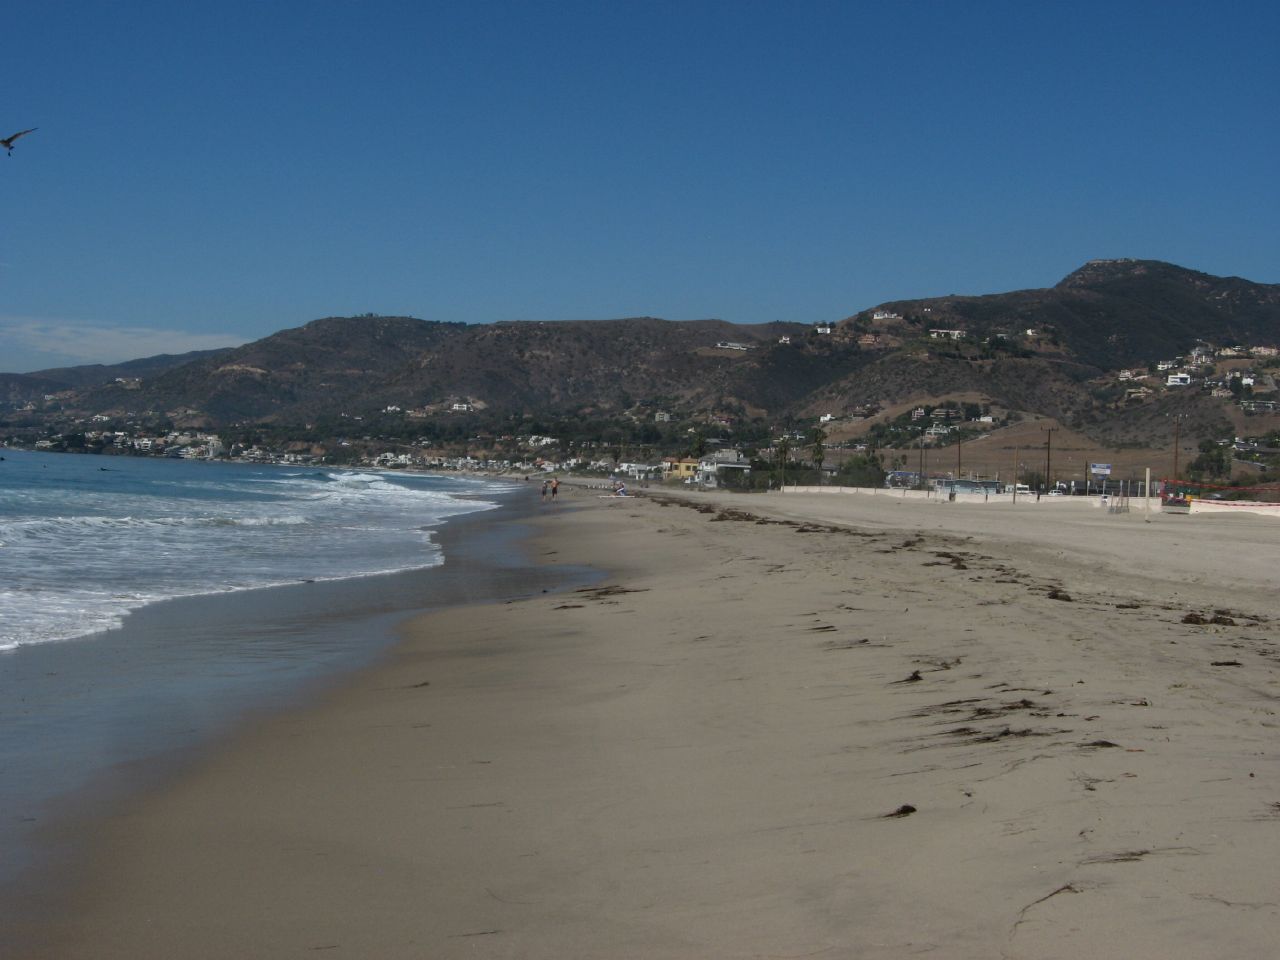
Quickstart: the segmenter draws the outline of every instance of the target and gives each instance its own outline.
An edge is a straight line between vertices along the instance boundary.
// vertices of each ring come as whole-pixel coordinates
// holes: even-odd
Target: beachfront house
[[[613,472],[639,480],[657,479],[661,477],[663,470],[662,465],[639,462],[619,462]]]
[[[713,488],[720,486],[726,473],[737,471],[745,474],[750,472],[750,466],[739,450],[718,450],[699,459],[696,481],[706,487]]]
[[[696,477],[699,467],[699,461],[695,458],[673,458],[669,457],[662,460],[662,466],[665,477],[670,480],[691,481]]]

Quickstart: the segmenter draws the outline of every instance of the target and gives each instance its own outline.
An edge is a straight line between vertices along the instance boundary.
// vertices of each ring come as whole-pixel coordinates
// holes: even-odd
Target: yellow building
[[[665,478],[681,480],[690,479],[696,476],[699,466],[699,461],[695,458],[664,458],[663,464]]]

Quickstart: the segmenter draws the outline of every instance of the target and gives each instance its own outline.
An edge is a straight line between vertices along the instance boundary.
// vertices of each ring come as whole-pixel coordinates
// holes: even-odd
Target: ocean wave
[[[48,484],[44,473],[32,476],[28,485],[5,490],[0,502],[0,600],[0,650],[18,644],[68,639],[118,627],[129,611],[161,599],[268,587],[301,581],[342,580],[434,566],[444,561],[431,529],[451,516],[495,508],[500,487],[432,477],[359,471],[292,471],[238,465],[212,466],[143,462],[130,464],[133,472],[111,471],[102,483],[90,462],[69,459],[59,464],[86,472],[78,486]]]
[[[438,554],[414,564],[385,566],[356,572],[320,574],[303,578],[272,579],[249,583],[191,586],[146,594],[80,592],[60,593],[44,590],[0,590],[0,608],[6,611],[5,621],[0,625],[0,654],[25,645],[76,640],[122,627],[128,615],[153,603],[191,597],[238,593],[254,590],[278,588],[304,582],[333,582],[430,569],[445,563],[443,556]]]

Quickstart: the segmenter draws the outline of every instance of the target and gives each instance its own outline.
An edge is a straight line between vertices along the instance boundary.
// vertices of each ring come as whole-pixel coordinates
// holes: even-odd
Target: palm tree
[[[822,484],[822,469],[825,458],[825,441],[828,435],[821,426],[817,426],[811,432],[810,438],[812,445],[811,456],[818,473],[818,485]]]

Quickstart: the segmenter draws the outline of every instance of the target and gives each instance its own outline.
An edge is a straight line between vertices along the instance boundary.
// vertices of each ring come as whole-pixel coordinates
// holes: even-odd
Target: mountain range
[[[0,403],[14,407],[53,396],[62,412],[114,416],[150,414],[217,427],[254,422],[287,426],[329,417],[371,416],[391,406],[427,418],[464,412],[481,419],[560,416],[605,417],[664,410],[683,418],[716,417],[726,421],[800,419],[963,394],[1011,410],[1047,415],[1123,440],[1126,413],[1106,388],[1116,371],[1181,356],[1197,345],[1280,344],[1280,285],[1217,277],[1155,260],[1092,260],[1052,287],[978,296],[947,296],[888,302],[826,325],[783,323],[744,325],[715,320],[673,322],[649,317],[597,321],[515,322],[470,325],[385,316],[328,317],[232,349],[152,358],[111,366],[74,367],[0,376]]]

